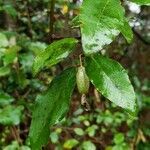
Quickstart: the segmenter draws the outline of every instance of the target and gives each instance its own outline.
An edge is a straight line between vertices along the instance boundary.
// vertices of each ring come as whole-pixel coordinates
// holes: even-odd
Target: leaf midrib
[[[123,100],[122,95],[125,95],[123,94],[121,89],[117,87],[113,80],[111,80],[111,79],[105,71],[102,71],[105,73],[112,83],[113,84],[114,84],[119,94],[120,92],[121,96],[120,99]],[[95,62],[99,69],[99,67],[100,65],[102,69],[103,68],[101,64],[97,63],[97,62],[92,56],[93,61]],[[101,62],[100,61],[100,63],[101,63]]]

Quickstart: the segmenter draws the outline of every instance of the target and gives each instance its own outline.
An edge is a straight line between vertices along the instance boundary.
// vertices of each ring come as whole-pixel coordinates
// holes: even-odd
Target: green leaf
[[[2,47],[0,47],[0,60],[1,60],[3,56],[6,49]]]
[[[129,0],[132,2],[136,3],[140,5],[150,5],[150,0]]]
[[[83,49],[85,53],[85,54],[89,54],[94,53],[102,49],[106,45],[110,44],[114,39],[120,32],[124,35],[129,43],[132,39],[133,35],[132,34],[131,28],[129,26],[127,21],[126,21],[124,9],[121,5],[121,4],[120,0],[94,0],[96,1],[90,0],[84,0],[83,3],[81,10],[80,16],[81,28],[82,37]]]
[[[3,7],[3,11],[4,10],[11,16],[15,18],[17,16],[17,12],[15,8],[11,5],[4,5]]]
[[[13,141],[10,145],[8,145],[2,149],[6,150],[12,150],[19,149],[19,145],[17,141]]]
[[[22,114],[23,106],[17,106],[19,107],[12,106],[8,106],[2,109],[0,109],[0,124],[7,125],[18,125],[20,123]]]
[[[89,127],[86,129],[86,131],[90,137],[93,137],[95,135],[96,131],[98,128],[98,126],[97,125],[93,125]]]
[[[76,72],[75,68],[71,68],[64,71],[52,81],[49,88],[46,92],[41,95],[37,97],[35,107],[33,111],[33,116],[31,124],[29,136],[31,144],[32,149],[34,149],[39,150],[43,145],[47,143],[49,137],[50,131],[50,126],[54,125],[55,124],[64,117],[67,112],[69,108],[70,101],[70,97],[74,88],[75,84],[75,78]]]
[[[80,143],[75,139],[70,139],[66,141],[63,146],[65,149],[71,149],[73,148],[78,144]]]
[[[0,47],[7,47],[9,43],[8,42],[7,37],[2,33],[0,33]]]
[[[82,149],[85,150],[96,150],[96,146],[90,141],[84,141],[82,145]]]
[[[84,132],[82,128],[75,128],[74,131],[77,135],[82,136],[84,135]]]
[[[32,72],[31,69],[32,71],[33,60],[34,62],[34,57],[32,53],[26,53],[19,56],[19,61],[21,65],[21,67],[24,71],[25,73],[28,72]]]
[[[120,144],[124,142],[124,134],[120,133],[116,134],[114,138],[114,143],[117,144],[115,145]]]
[[[77,40],[72,38],[65,38],[67,39],[63,39],[56,42],[54,42],[48,46],[45,50],[40,53],[39,54],[35,59],[33,66],[33,73],[34,75],[38,73],[43,67],[48,66],[49,66],[49,67],[58,63],[68,56],[74,49],[77,42]]]
[[[51,134],[50,132],[50,138],[52,143],[57,143],[59,138],[59,136],[56,132],[52,132]]]
[[[46,49],[47,45],[45,43],[39,42],[31,42],[28,47],[29,49],[29,50],[33,51],[35,55],[36,55],[40,54],[38,53]]]
[[[113,60],[102,56],[98,54],[96,55],[91,56],[93,57],[86,57],[86,68],[87,74],[89,77],[92,83],[94,84],[98,91],[100,91],[104,96],[117,105],[123,108],[124,108],[130,112],[135,112],[135,107],[136,105],[135,98],[136,100],[134,90],[130,82],[129,78],[125,69],[117,62]]]
[[[5,55],[3,59],[4,63],[5,66],[9,64],[14,62],[14,61],[17,57],[17,53],[20,49],[20,47],[16,45],[14,46],[13,46],[6,50],[4,54]]]
[[[2,66],[4,67],[0,67],[0,77],[2,77],[8,75],[10,72],[10,67],[8,66]]]
[[[14,98],[7,94],[8,93],[0,92],[0,106],[4,106],[9,104],[14,101]]]
[[[24,145],[20,147],[18,142],[17,141],[13,141],[11,144],[4,147],[3,150],[31,150],[29,147]]]

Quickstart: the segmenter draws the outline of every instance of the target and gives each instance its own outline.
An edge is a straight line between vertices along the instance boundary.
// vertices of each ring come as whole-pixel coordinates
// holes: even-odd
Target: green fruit
[[[89,87],[89,79],[85,71],[85,68],[82,66],[78,67],[78,68],[76,76],[76,79],[78,91],[82,94],[84,94],[88,93]]]

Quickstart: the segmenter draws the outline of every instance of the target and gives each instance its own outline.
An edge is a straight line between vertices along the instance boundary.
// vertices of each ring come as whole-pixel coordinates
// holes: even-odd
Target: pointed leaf
[[[121,4],[120,0],[94,0],[96,1],[90,0],[84,0],[81,10],[80,16],[81,28],[82,37],[83,49],[85,53],[85,54],[89,54],[94,53],[100,50],[106,45],[110,44],[114,39],[121,31],[123,35],[124,35],[128,42],[130,42],[132,38],[132,31],[125,18],[124,8],[121,5]]]
[[[135,95],[134,90],[131,84],[125,69],[117,62],[108,58],[104,57],[100,55],[94,55],[94,56],[86,58],[86,68],[87,74],[89,77],[92,83],[94,84],[98,91],[100,91],[104,96],[117,105],[123,108],[124,108],[130,112],[134,112],[135,110]]]
[[[68,69],[63,72],[52,81],[50,86],[48,90],[43,94],[37,97],[37,98],[34,110],[33,111],[33,116],[31,125],[30,130],[29,136],[31,144],[32,149],[38,150],[40,149],[42,145],[46,144],[49,137],[50,131],[50,126],[54,125],[56,123],[65,116],[65,115],[69,108],[70,101],[70,97],[75,85],[75,76],[76,72],[74,68],[69,68],[71,69]]]
[[[33,73],[34,75],[38,73],[43,67],[48,66],[49,66],[49,67],[58,63],[68,56],[74,49],[77,42],[77,40],[72,38],[68,38],[64,39],[54,42],[51,44],[43,51],[36,57],[33,65]]]

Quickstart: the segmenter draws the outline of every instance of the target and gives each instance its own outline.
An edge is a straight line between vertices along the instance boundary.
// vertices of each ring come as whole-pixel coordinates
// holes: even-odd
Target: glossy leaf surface
[[[56,42],[54,42],[48,46],[45,50],[40,53],[39,54],[35,59],[33,66],[33,73],[34,75],[40,71],[43,67],[48,66],[50,67],[51,66],[56,64],[61,61],[69,55],[74,49],[77,42],[77,40],[72,38],[65,38],[67,39],[63,39]]]
[[[124,8],[121,5],[121,4],[120,0],[94,0],[96,1],[90,0],[84,0],[83,3],[81,10],[80,17],[81,27],[82,39],[83,49],[85,53],[85,54],[89,54],[94,53],[100,50],[106,45],[110,44],[119,33],[121,32],[127,40],[129,42],[131,41],[132,37],[132,32],[130,27],[128,23],[125,18]]]
[[[104,96],[117,105],[123,108],[124,108],[130,112],[134,112],[135,110],[135,95],[134,91],[127,74],[126,70],[117,62],[111,59],[104,57],[100,55],[94,55],[94,56],[86,58],[86,68],[87,74],[89,77],[92,83],[94,84],[98,91],[100,91]]]

